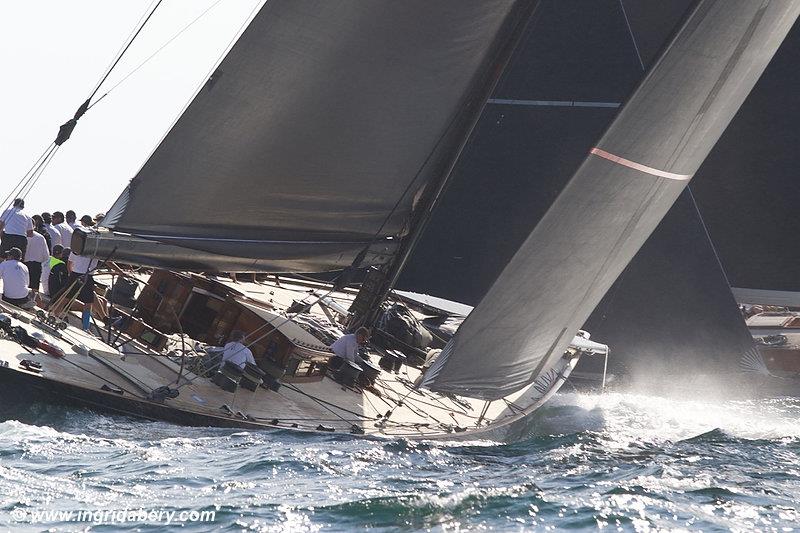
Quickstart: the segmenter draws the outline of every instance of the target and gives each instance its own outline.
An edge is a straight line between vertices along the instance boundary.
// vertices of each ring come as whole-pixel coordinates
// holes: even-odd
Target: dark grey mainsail
[[[702,0],[599,142],[427,374],[424,384],[433,390],[492,400],[501,398],[529,384],[560,357],[577,330],[677,198],[736,112],[800,12],[800,3],[788,1]]]
[[[535,4],[536,0],[442,0],[375,1],[271,0],[266,3],[110,211],[103,223],[116,233],[135,236],[129,241],[93,234],[82,249],[101,256],[113,251],[116,259],[157,266],[203,270],[323,271],[346,267],[367,248],[360,266],[387,262],[398,240],[408,233],[411,215],[431,195],[458,155]]]

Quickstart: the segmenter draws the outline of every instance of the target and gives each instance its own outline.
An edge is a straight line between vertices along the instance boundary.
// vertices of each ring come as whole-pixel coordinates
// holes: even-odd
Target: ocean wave
[[[618,393],[600,394],[563,394],[530,419],[524,439],[513,443],[370,440],[293,433],[181,427],[77,410],[30,407],[20,418],[0,423],[0,528],[9,527],[1,514],[18,506],[76,508],[164,507],[182,509],[216,509],[219,529],[352,531],[364,527],[388,531],[475,529],[516,530],[554,528],[594,529],[603,524],[624,529],[774,529],[791,526],[797,518],[800,489],[800,403],[790,399],[755,402],[700,401]]]

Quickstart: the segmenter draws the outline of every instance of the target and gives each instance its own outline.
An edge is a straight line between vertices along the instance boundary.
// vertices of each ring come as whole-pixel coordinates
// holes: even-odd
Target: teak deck
[[[0,378],[5,385],[28,392],[34,397],[39,393],[130,415],[191,425],[256,428],[278,428],[389,437],[424,438],[488,437],[494,426],[504,425],[524,416],[522,409],[514,406],[515,401],[526,405],[539,394],[531,387],[507,399],[490,403],[469,399],[448,397],[410,387],[420,371],[405,365],[399,374],[382,371],[375,386],[380,395],[343,386],[327,376],[314,382],[284,383],[277,392],[262,387],[253,392],[239,388],[235,394],[224,391],[207,379],[185,371],[181,379],[179,396],[161,403],[147,400],[147,392],[165,385],[175,386],[180,365],[165,356],[151,355],[123,355],[114,351],[95,337],[71,326],[57,333],[42,332],[32,314],[15,310],[14,325],[22,325],[30,334],[37,330],[46,340],[64,350],[65,357],[56,357],[24,347],[10,338],[0,338]],[[41,363],[41,372],[34,372],[19,365],[24,359]],[[85,356],[73,350],[73,345],[81,345],[90,352]]]

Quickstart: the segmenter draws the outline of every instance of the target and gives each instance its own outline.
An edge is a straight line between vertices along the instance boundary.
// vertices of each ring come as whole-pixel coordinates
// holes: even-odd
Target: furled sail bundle
[[[106,216],[103,224],[114,232],[89,235],[81,249],[101,257],[111,253],[119,260],[167,268],[213,271],[322,271],[345,268],[356,261],[360,267],[388,262],[404,234],[415,210],[426,208],[454,163],[535,6],[536,0],[407,0],[400,2],[389,0],[269,0],[259,12]]]
[[[524,387],[553,365],[564,352],[576,332],[685,187],[744,100],[800,12],[800,1],[702,0],[560,195],[426,374],[425,385],[433,390],[492,400],[501,398]]]

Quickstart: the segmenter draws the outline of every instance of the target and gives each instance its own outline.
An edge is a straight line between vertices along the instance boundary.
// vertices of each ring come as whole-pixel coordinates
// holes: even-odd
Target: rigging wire
[[[23,176],[6,196],[0,204],[0,206],[6,205],[12,198],[16,197],[17,191],[21,191],[24,186],[23,182],[27,183],[30,179],[29,176],[36,170],[43,160],[48,156],[49,152],[53,149],[54,143],[51,142],[27,172]]]
[[[102,78],[95,87],[87,100],[88,103],[95,95],[127,51],[144,28],[147,23],[164,0],[159,0],[144,20],[140,25],[128,42],[119,54],[118,54],[116,59],[108,69]]]
[[[332,414],[340,419],[342,421],[347,422],[349,421],[325,404],[329,403],[315,397],[302,391],[298,388],[293,386],[289,389],[306,396],[318,404],[326,410]],[[333,404],[329,404],[338,409],[342,409],[340,407]],[[283,385],[288,387],[287,383]]]
[[[690,186],[687,185],[686,189],[691,200],[695,213],[696,213],[704,232],[707,241],[710,245],[715,257],[716,261],[728,287],[731,287],[730,280],[715,246],[707,226],[695,198]]]
[[[365,420],[378,420],[378,418],[369,416],[337,405],[305,392],[290,383],[282,383],[282,385],[295,392],[311,399],[321,404],[326,404],[332,407]],[[336,416],[341,416],[337,414]]]
[[[16,196],[23,199],[28,195],[47,167],[58,148],[68,140],[78,121],[90,107],[91,100],[141,32],[163,0],[159,0],[144,19],[140,18],[137,24],[137,28],[128,39],[127,43],[117,55],[116,58],[108,68],[89,96],[79,107],[72,118],[62,124],[56,138],[39,158],[33,166],[15,185],[10,193],[1,205],[5,205],[10,197]]]
[[[633,30],[624,5],[623,0],[619,0],[619,4],[627,27],[629,32],[634,49],[636,53],[637,58],[643,72],[646,71],[646,68],[641,55]]]
[[[32,175],[28,185],[23,187],[20,197],[24,199],[30,192],[35,185],[39,180],[59,149],[60,145],[54,145],[53,149],[49,153],[36,170],[34,175]]]
[[[212,68],[196,87],[192,94],[193,95],[179,112],[171,124],[170,130],[184,113],[195,97],[217,69],[219,64],[227,54],[241,35],[246,27],[252,19],[259,6],[262,5],[262,0],[257,0],[249,13],[217,58],[214,62]],[[193,20],[190,25],[194,23]]]
[[[120,45],[113,57],[109,62],[105,70],[106,72],[110,71],[112,66],[115,62],[117,57],[121,54],[123,50],[131,40],[134,34],[140,26],[145,18],[152,11],[154,4],[159,0],[151,0],[150,4],[147,7],[142,13],[137,21],[131,29],[128,35]]]
[[[223,0],[217,0],[165,42],[149,56],[135,67],[127,74],[113,85],[91,104],[88,109],[92,109],[97,104],[128,79],[168,46],[204,16],[212,9],[221,3]]]
[[[294,316],[296,316],[305,310],[315,305],[332,294],[337,289],[333,288],[309,303],[304,301],[310,294],[297,303],[302,304],[297,311],[291,312],[286,311],[286,315],[282,321],[276,325],[270,320],[266,320],[263,324],[246,335],[245,338],[252,337],[261,330],[269,326],[273,326],[273,329],[251,341],[232,353],[230,357],[237,354],[242,351],[251,347],[255,344],[268,337],[278,330],[284,325],[292,321]],[[333,281],[334,282],[344,274],[340,273]],[[318,296],[314,292],[313,296]]]

